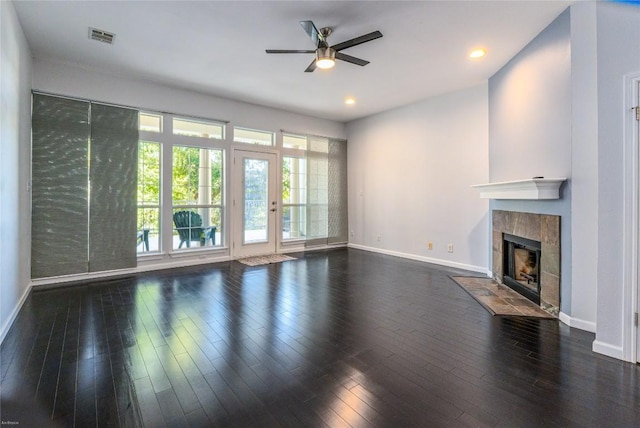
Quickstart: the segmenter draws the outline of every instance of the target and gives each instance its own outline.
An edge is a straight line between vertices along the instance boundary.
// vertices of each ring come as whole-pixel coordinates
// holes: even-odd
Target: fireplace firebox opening
[[[504,258],[503,265],[503,283],[538,305],[540,304],[540,274],[541,244],[540,242],[504,233],[503,236],[503,254]]]

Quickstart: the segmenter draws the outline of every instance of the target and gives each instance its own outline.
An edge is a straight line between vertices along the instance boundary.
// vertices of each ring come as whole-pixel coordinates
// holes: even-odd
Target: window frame
[[[307,193],[306,176],[307,172],[306,157],[303,155],[292,155],[285,153],[282,154],[281,183],[281,211],[282,213],[280,217],[281,224],[280,237],[282,243],[286,244],[298,241],[304,241],[307,239],[306,232],[306,223]],[[304,162],[305,165],[304,170],[304,179],[301,183],[304,194],[304,201],[296,203],[285,202],[283,193],[284,189],[284,171],[285,159],[298,159]],[[286,208],[293,208],[304,209],[304,213],[302,217],[304,218],[304,233],[297,237],[291,238],[292,237],[287,238],[284,236],[285,232],[284,228],[285,226],[284,215]]]
[[[190,117],[181,115],[171,115],[171,134],[175,137],[187,138],[222,141],[225,140],[226,128],[226,124],[220,121],[203,119],[195,118]],[[216,126],[220,127],[220,137],[214,136],[190,135],[189,134],[177,133],[175,131],[175,121],[179,121],[192,123],[212,126]]]
[[[181,248],[176,248],[171,244],[171,252],[180,252],[207,249],[216,249],[223,248],[226,241],[224,235],[224,228],[226,209],[225,204],[226,186],[226,164],[225,160],[226,154],[226,150],[222,148],[210,147],[204,147],[200,145],[188,145],[175,143],[177,144],[172,145],[171,154],[171,219],[171,234],[173,243],[174,232],[176,229],[173,223],[173,213],[177,210],[187,210],[196,211],[202,209],[218,209],[220,212],[220,224],[216,225],[216,235],[220,235],[220,239],[216,241],[216,245],[210,246],[190,248],[191,247]],[[176,204],[173,198],[173,168],[174,164],[173,154],[175,148],[189,148],[201,150],[216,150],[220,152],[221,170],[222,168],[220,189],[221,194],[220,199],[220,203],[202,204]],[[206,137],[198,137],[201,138],[208,138]]]
[[[159,189],[158,200],[157,204],[143,203],[138,199],[136,203],[138,209],[158,209],[158,228],[157,232],[158,236],[157,249],[152,251],[149,236],[152,229],[139,228],[138,233],[143,232],[143,242],[137,244],[136,250],[138,256],[146,254],[156,254],[161,253],[163,249],[162,244],[163,227],[162,226],[163,221],[162,210],[163,177],[163,145],[161,142],[139,139],[139,152],[141,144],[154,144],[158,145],[159,151],[159,181],[158,185]],[[149,250],[145,249],[144,245],[149,245]],[[140,251],[140,246],[142,246],[142,251]],[[141,227],[145,225],[137,225]],[[138,160],[138,167],[140,164]],[[140,183],[138,180],[138,186]]]
[[[164,124],[164,118],[162,114],[158,113],[154,113],[146,111],[139,111],[138,124],[138,128],[139,132],[147,132],[157,134],[162,134],[164,127],[163,122]],[[141,120],[141,116],[156,117],[159,119],[159,130],[143,129],[142,128]]]
[[[239,126],[233,126],[233,142],[239,144],[250,146],[262,147],[267,148],[276,148],[276,133],[272,131],[250,128]],[[252,132],[260,133],[271,136],[271,140],[270,144],[265,144],[255,141],[251,142],[238,140],[237,134],[237,130],[247,131]]]
[[[228,205],[227,198],[230,190],[229,185],[228,157],[230,152],[230,142],[226,139],[227,134],[227,122],[214,119],[208,119],[179,114],[157,112],[145,110],[140,113],[161,115],[163,123],[163,133],[139,130],[139,141],[149,141],[161,144],[161,169],[160,224],[160,250],[156,252],[138,252],[138,259],[171,257],[186,256],[195,252],[222,252],[230,250],[227,246]],[[220,225],[216,225],[218,239],[215,247],[211,246],[206,247],[192,246],[188,251],[173,249],[173,202],[172,198],[173,164],[173,146],[182,146],[195,147],[203,149],[216,149],[222,151],[222,189]],[[186,119],[206,123],[218,124],[222,126],[225,139],[181,135],[173,133],[173,121],[174,117],[180,120]]]

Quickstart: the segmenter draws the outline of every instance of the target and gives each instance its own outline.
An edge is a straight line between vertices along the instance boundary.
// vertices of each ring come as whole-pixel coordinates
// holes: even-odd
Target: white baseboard
[[[371,247],[358,244],[349,243],[347,247],[351,248],[388,255],[398,257],[435,264],[454,268],[482,273],[491,276],[491,271],[485,267],[472,265],[440,259],[433,258],[395,251]]]
[[[184,254],[180,253],[172,254],[169,258],[164,255],[154,255],[144,256],[138,259],[138,266],[134,268],[68,275],[48,278],[31,280],[31,285],[35,288],[42,288],[48,286],[53,286],[91,280],[117,277],[152,271],[222,262],[236,259],[226,253],[209,253],[203,252],[199,254]],[[285,249],[280,249],[277,253],[300,252],[305,252],[317,250],[322,250],[345,247],[345,244],[336,244],[334,245],[325,245],[314,247],[296,247]]]
[[[616,346],[596,340],[593,343],[592,348],[593,352],[599,353],[607,356],[621,360],[624,360],[624,354],[622,346]]]
[[[30,292],[31,286],[27,286],[24,292],[18,302],[9,316],[5,322],[2,326],[0,330],[0,345],[4,342],[7,334],[11,327]]]
[[[572,317],[560,311],[559,316],[560,321],[569,326],[575,328],[593,333],[597,332],[596,331],[596,323],[594,322],[584,320],[577,318]]]
[[[231,259],[228,255],[223,257],[196,259],[177,259],[175,258],[170,261],[165,260],[161,263],[141,264],[134,268],[78,274],[31,280],[31,284],[35,289],[47,286],[64,284],[123,276],[132,275],[138,273],[167,269],[191,266],[228,261]]]

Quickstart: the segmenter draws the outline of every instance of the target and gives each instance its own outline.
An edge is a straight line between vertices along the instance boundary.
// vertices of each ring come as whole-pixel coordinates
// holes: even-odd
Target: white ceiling
[[[476,85],[488,79],[569,5],[571,1],[449,1],[79,1],[13,1],[34,57],[69,62],[210,94],[344,122],[436,95]],[[267,55],[264,49],[314,49],[312,42],[299,25],[300,20],[313,20],[317,27],[334,27],[328,43],[335,44],[379,29],[385,37],[342,51],[372,62],[364,67],[339,61],[333,69],[303,73],[313,58],[313,54]],[[88,27],[114,32],[116,36],[113,46],[88,39]],[[484,59],[472,61],[466,56],[474,47],[485,47],[488,53]],[[345,96],[356,97],[356,106],[345,106]]]

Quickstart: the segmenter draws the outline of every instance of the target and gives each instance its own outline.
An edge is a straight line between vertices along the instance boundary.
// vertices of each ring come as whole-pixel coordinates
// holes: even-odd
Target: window
[[[162,117],[161,115],[145,113],[139,113],[139,130],[143,131],[162,133]]]
[[[220,123],[201,121],[187,119],[173,118],[173,134],[185,136],[206,138],[223,140],[224,136],[224,125]]]
[[[286,148],[305,150],[307,149],[307,140],[306,136],[302,136],[287,134],[283,134],[283,147]]]
[[[307,239],[310,240],[318,239],[323,240],[328,236],[328,226],[329,212],[328,202],[329,180],[329,166],[328,149],[329,141],[325,138],[314,138],[309,141],[309,149],[307,153],[307,189],[308,193],[307,202]]]
[[[306,168],[306,159],[295,157],[283,157],[282,186],[282,240],[304,239],[306,236],[306,206],[307,198],[306,191],[307,187]]]
[[[160,198],[161,168],[161,144],[153,142],[140,141],[138,151],[137,222],[137,252],[156,251],[160,251]]]
[[[225,123],[213,120],[201,120],[158,113],[140,113],[138,121],[142,139],[138,143],[137,188],[137,253],[179,251],[204,247],[213,248],[222,246],[224,210],[223,200],[224,149],[213,145],[224,145]],[[170,124],[164,130],[163,121]],[[154,135],[146,132],[159,133]]]
[[[347,202],[347,177],[346,166],[347,152],[346,141],[325,137],[283,132],[282,197],[282,241],[304,240],[304,246],[312,246],[342,243],[348,241]]]
[[[222,245],[223,192],[223,164],[224,154],[223,150],[181,146],[174,146],[172,152],[172,180],[173,222],[173,249],[182,249],[189,248],[193,245],[199,247],[209,247]]]
[[[274,133],[272,132],[254,130],[236,127],[234,127],[234,141],[242,143],[270,146],[274,146]]]

